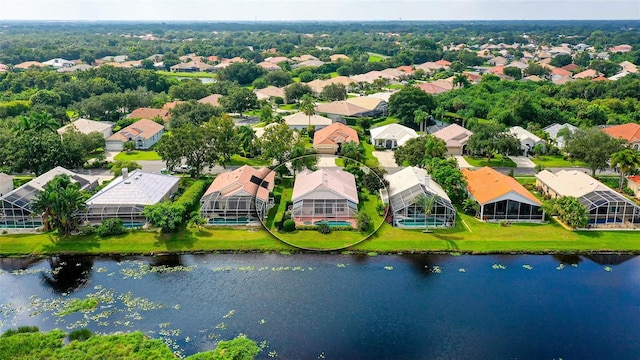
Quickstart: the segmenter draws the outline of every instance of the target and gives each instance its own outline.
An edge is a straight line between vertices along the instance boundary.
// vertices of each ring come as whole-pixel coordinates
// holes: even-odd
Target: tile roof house
[[[0,197],[0,228],[4,227],[13,228],[36,228],[43,225],[43,221],[41,214],[35,214],[31,209],[31,203],[36,197],[38,193],[44,189],[44,186],[56,176],[64,174],[70,177],[72,182],[78,184],[81,190],[95,189],[98,185],[98,177],[75,173],[59,166],[33,179],[19,187]]]
[[[256,65],[258,66],[265,70],[270,71],[282,70],[282,68],[276,64],[271,62],[265,61],[261,62]]]
[[[212,72],[215,70],[215,66],[207,64],[207,63],[199,61],[189,61],[191,62],[177,64],[170,67],[170,71],[175,72]]]
[[[465,152],[465,147],[469,139],[473,133],[465,128],[457,124],[452,124],[432,134],[434,136],[441,139],[445,142],[447,149],[447,154],[452,155],[463,155]]]
[[[308,116],[301,112],[299,112],[283,117],[284,122],[292,129],[297,130],[301,130],[305,129],[309,126],[314,126],[316,131],[328,126],[332,124],[333,120],[329,118],[320,115],[316,115]]]
[[[133,141],[135,145],[136,149],[149,149],[160,140],[164,132],[164,126],[148,119],[141,119],[114,134],[106,139],[106,150],[111,151],[122,151],[124,143],[128,141]]]
[[[388,108],[387,101],[386,101],[379,97],[365,96],[361,96],[357,97],[352,97],[344,100],[349,103],[360,107],[368,110],[372,112],[371,116],[383,116],[387,115]]]
[[[441,186],[431,179],[426,170],[418,167],[407,167],[393,174],[383,175],[389,185],[381,190],[381,196],[384,203],[390,206],[393,216],[393,225],[400,228],[423,228],[427,225],[431,227],[451,227],[455,225],[456,211],[448,196]],[[424,209],[417,202],[420,196],[437,197],[429,216],[426,216]]]
[[[0,172],[0,196],[1,198],[4,194],[5,195],[13,190],[13,176],[8,175]]]
[[[640,176],[636,175],[637,176],[628,176],[627,178],[628,182],[627,183],[627,187],[631,189],[634,193],[634,195],[636,199],[640,199]]]
[[[632,201],[611,189],[602,183],[583,172],[575,170],[562,170],[554,174],[546,169],[536,174],[536,187],[547,196],[553,198],[567,196],[576,197],[586,207],[589,214],[589,227],[622,228],[640,226],[640,207]]]
[[[634,64],[628,61],[624,61],[620,63],[619,66],[621,66],[622,70],[630,73],[637,73],[638,71],[637,66]]]
[[[320,169],[313,172],[306,169],[296,175],[292,197],[292,218],[298,225],[316,225],[322,222],[336,222],[341,225],[355,227],[359,201],[354,174],[341,170]]]
[[[198,100],[199,103],[208,104],[212,106],[217,107],[221,106],[219,102],[219,101],[221,97],[222,99],[223,95],[217,94],[213,94]]]
[[[185,101],[181,101],[177,100],[179,101],[172,101],[168,102],[163,105],[162,110],[166,110],[168,111],[174,108],[178,105],[182,103],[185,103]]]
[[[273,86],[267,86],[266,88],[260,89],[254,89],[254,92],[259,100],[269,100],[274,98],[279,97],[286,101],[286,95],[284,89]]]
[[[348,126],[340,123],[334,123],[319,130],[315,131],[313,141],[313,149],[320,154],[335,154],[340,151],[342,144],[352,141],[359,145],[359,139],[356,131]]]
[[[623,53],[630,52],[632,49],[632,45],[622,44],[620,45],[614,46],[610,48],[609,49],[610,52],[615,53]]]
[[[354,104],[347,101],[343,100],[341,101],[336,101],[328,103],[320,104],[316,107],[316,112],[319,113],[327,114],[327,116],[333,119],[337,119],[343,117],[358,117],[373,116],[378,112]]]
[[[79,132],[83,134],[88,134],[93,132],[97,132],[102,134],[105,139],[111,136],[114,125],[115,124],[111,122],[101,121],[95,121],[87,119],[80,118],[56,130],[60,136],[71,129],[74,129]]]
[[[634,123],[626,123],[628,124],[617,125],[606,127],[601,130],[606,133],[612,137],[625,140],[630,143],[630,147],[636,150],[640,150],[640,124]]]
[[[58,68],[56,71],[59,73],[73,73],[79,71],[84,71],[89,70],[93,68],[93,66],[85,64],[77,64],[79,65],[74,65],[67,67]]]
[[[396,69],[408,74],[409,75],[413,74],[415,72],[415,68],[414,68],[411,66],[404,65],[396,68]]]
[[[161,119],[165,122],[167,122],[170,116],[169,111],[164,109],[149,108],[141,107],[143,108],[138,108],[134,110],[126,116],[126,118],[133,119],[153,119],[157,117]]]
[[[153,205],[170,199],[178,190],[180,177],[150,173],[137,169],[129,173],[125,167],[120,175],[86,201],[87,208],[83,214],[83,219],[93,224],[98,224],[107,219],[114,218],[121,219],[128,227],[141,227],[148,221],[142,213],[146,205]]]
[[[579,66],[575,64],[571,63],[571,64],[566,65],[562,67],[561,68],[568,71],[573,72],[579,69]]]
[[[319,67],[325,64],[321,61],[316,59],[317,60],[309,60],[303,61],[299,63],[295,64],[291,66],[292,68],[305,67]]]
[[[413,85],[416,87],[420,89],[429,94],[433,95],[443,93],[448,91],[451,89],[447,89],[430,82],[423,82]]]
[[[343,54],[332,54],[334,55],[330,55],[331,62],[336,62],[349,60],[349,57]]]
[[[546,143],[542,139],[530,132],[523,128],[519,126],[515,126],[509,129],[509,133],[517,137],[521,144],[521,149],[526,157],[531,152],[533,147],[540,144],[544,145]]]
[[[273,202],[269,195],[274,189],[275,172],[265,167],[258,169],[245,165],[237,169],[219,174],[206,191],[200,201],[200,214],[212,225],[259,225],[261,220],[266,219],[266,214]]]
[[[558,135],[562,129],[568,129],[569,132],[573,134],[578,128],[575,126],[568,123],[560,124],[554,123],[542,129],[544,131],[549,134],[552,139],[556,141],[556,146],[562,150],[565,146],[565,141],[564,136]]]
[[[487,221],[541,222],[544,221],[544,212],[542,209],[542,203],[532,194],[528,191],[515,179],[489,167],[484,167],[476,170],[464,169],[461,170],[467,182],[467,190],[470,198],[477,202],[481,206],[477,215],[480,220]]]
[[[489,65],[498,66],[503,66],[507,65],[509,61],[505,58],[501,56],[499,56],[488,60],[487,62]]]
[[[390,124],[384,126],[372,128],[370,129],[371,141],[374,146],[389,149],[394,149],[405,144],[410,139],[419,137],[416,131],[412,129],[399,124]]]
[[[594,78],[598,76],[599,74],[596,70],[592,69],[588,69],[574,75],[573,74],[573,78],[578,79],[590,78]]]
[[[551,74],[553,75],[566,76],[571,76],[572,74],[571,72],[565,69],[556,67],[551,70]]]
[[[29,69],[31,67],[41,67],[45,66],[41,63],[36,61],[27,61],[14,65],[15,70],[16,69],[26,70]]]

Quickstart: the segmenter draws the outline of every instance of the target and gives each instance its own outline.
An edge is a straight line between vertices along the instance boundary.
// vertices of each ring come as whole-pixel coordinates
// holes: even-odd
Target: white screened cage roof
[[[87,205],[104,204],[133,204],[150,205],[155,204],[161,201],[168,195],[171,190],[179,181],[178,177],[143,172],[139,170],[134,170],[124,179],[122,175],[115,179],[103,189],[86,201]]]
[[[383,177],[390,183],[387,187],[389,196],[392,197],[410,188],[420,185],[424,186],[427,191],[449,201],[450,201],[449,197],[439,184],[437,184],[434,180],[430,178],[426,170],[418,167],[407,167],[400,171],[393,174],[387,174]]]

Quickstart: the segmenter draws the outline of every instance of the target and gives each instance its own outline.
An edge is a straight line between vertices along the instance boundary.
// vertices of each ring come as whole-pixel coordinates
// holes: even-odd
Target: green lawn
[[[286,110],[297,110],[298,108],[298,104],[294,104],[296,103],[292,104],[283,104],[279,106],[279,109]]]
[[[379,163],[378,159],[374,156],[373,156],[372,152],[375,151],[374,145],[368,142],[362,142],[363,146],[365,150],[365,162],[364,160],[365,165],[369,167],[370,168],[378,167]]]
[[[232,156],[231,161],[226,165],[229,166],[241,166],[245,165],[256,166],[268,166],[269,162],[259,158],[247,158],[237,154]]]
[[[142,150],[135,150],[137,151],[125,152],[121,152],[113,158],[116,160],[131,161],[150,160],[162,160],[161,156],[157,152],[149,150],[148,151]]]
[[[169,76],[174,77],[178,77],[199,78],[216,78],[217,76],[218,75],[207,72],[174,72],[158,70],[157,73],[161,75]]]
[[[533,162],[537,165],[541,165],[545,167],[589,167],[586,163],[579,161],[571,161],[563,159],[563,156],[559,155],[546,155],[544,156],[536,156],[531,158],[532,162]]]
[[[380,54],[372,53],[370,51],[369,55],[368,62],[380,62],[386,58],[388,57]]]
[[[482,167],[486,166],[493,167],[516,167],[516,164],[512,160],[508,158],[504,158],[498,154],[488,162],[486,158],[464,156],[464,158],[471,166],[476,167]]]
[[[533,186],[536,182],[536,180],[535,176],[515,176],[516,180],[522,185],[532,184]]]
[[[399,123],[399,119],[394,117],[388,117],[385,120],[372,124],[371,128],[374,128],[387,125],[394,123]]]

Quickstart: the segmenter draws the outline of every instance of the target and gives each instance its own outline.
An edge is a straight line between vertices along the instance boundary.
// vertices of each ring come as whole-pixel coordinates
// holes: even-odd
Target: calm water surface
[[[139,330],[168,343],[177,353],[185,355],[211,349],[219,339],[229,339],[242,332],[264,344],[260,358],[311,359],[640,359],[640,258],[616,255],[582,257],[572,256],[459,256],[412,255],[371,257],[348,255],[217,254],[192,256],[117,258],[71,257],[45,259],[0,259],[0,331],[19,325],[37,325],[42,330],[60,328],[67,331],[83,327],[102,333]],[[100,298],[99,307],[89,312],[55,316],[71,298]]]

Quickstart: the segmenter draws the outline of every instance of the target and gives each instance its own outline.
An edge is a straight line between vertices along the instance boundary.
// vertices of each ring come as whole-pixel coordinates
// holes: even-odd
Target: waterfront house
[[[142,213],[146,205],[154,205],[160,202],[168,200],[177,192],[180,178],[168,175],[150,173],[137,169],[130,173],[124,167],[122,175],[112,180],[109,184],[86,201],[86,209],[83,215],[83,219],[93,224],[99,224],[107,219],[116,218],[121,219],[126,226],[133,227],[141,227],[148,221]]]
[[[424,228],[427,223],[429,227],[451,227],[455,225],[456,211],[448,196],[441,186],[431,179],[426,170],[418,167],[408,167],[393,174],[387,174],[383,176],[388,182],[388,186],[380,191],[384,203],[389,204],[393,217],[393,225],[400,228]],[[417,201],[422,196],[437,197],[429,216],[427,217],[424,210]]]
[[[217,176],[200,200],[200,214],[212,225],[251,225],[260,224],[260,220],[266,219],[266,213],[273,204],[270,194],[274,189],[275,173],[268,168],[264,167],[258,169],[245,165],[235,170],[224,172]]]
[[[410,139],[419,137],[415,130],[399,124],[390,124],[384,126],[372,128],[370,129],[371,141],[374,146],[389,149],[394,149],[405,144]]]
[[[13,176],[8,175],[3,173],[0,173],[0,197],[12,191],[13,189]]]
[[[316,225],[323,222],[333,225],[356,226],[359,199],[354,174],[341,170],[321,169],[313,172],[306,169],[296,175],[292,197],[292,219],[299,225]]]
[[[463,155],[466,151],[465,147],[469,139],[473,133],[465,128],[457,124],[452,124],[440,130],[433,133],[432,135],[443,140],[445,142],[447,150],[447,154],[452,155]]]
[[[348,126],[340,123],[334,123],[315,132],[313,142],[313,149],[320,154],[335,154],[340,152],[342,144],[352,141],[359,145],[359,139],[356,131]]]
[[[33,179],[19,187],[4,195],[0,199],[0,227],[13,228],[36,228],[43,225],[43,220],[41,214],[34,213],[31,209],[31,202],[36,199],[37,194],[45,188],[43,187],[57,175],[66,175],[70,177],[72,182],[78,183],[81,190],[95,189],[98,185],[98,177],[75,173],[62,167],[57,167]]]
[[[480,208],[477,215],[481,221],[533,222],[542,222],[544,219],[544,212],[542,209],[542,204],[539,200],[512,177],[503,174],[489,167],[484,167],[476,170],[464,169],[461,170],[467,182],[467,191],[470,198],[478,203]]]
[[[536,187],[549,198],[568,196],[576,197],[586,207],[589,214],[589,227],[617,228],[636,227],[640,225],[640,207],[632,201],[608,187],[584,172],[573,170],[562,170],[554,174],[546,169],[536,174]]]
[[[122,151],[124,143],[129,141],[133,141],[136,149],[149,149],[160,140],[164,132],[164,126],[148,119],[142,119],[119,131],[106,139],[106,150],[111,151]]]

